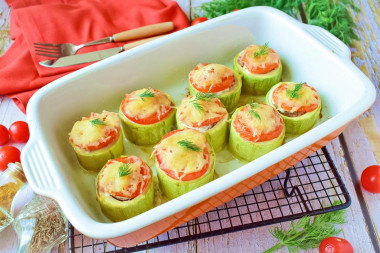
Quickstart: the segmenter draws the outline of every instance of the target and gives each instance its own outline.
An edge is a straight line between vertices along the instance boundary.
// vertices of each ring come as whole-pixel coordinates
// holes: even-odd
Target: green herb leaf
[[[104,121],[98,118],[91,120],[90,119],[90,123],[94,126],[99,125],[106,125]]]
[[[281,227],[277,227],[269,232],[276,238],[280,242],[263,253],[268,253],[273,252],[284,246],[288,247],[289,252],[298,252],[298,249],[302,249],[305,250],[311,248],[317,248],[322,240],[328,237],[338,234],[341,230],[335,227],[338,224],[344,224],[346,217],[346,210],[342,209],[337,211],[327,213],[315,216],[313,220],[308,216],[305,216],[298,220],[299,221],[295,224],[292,220],[288,229],[289,230],[282,229]],[[334,203],[335,206],[338,203]]]
[[[242,9],[254,6],[269,6],[280,10],[294,17],[300,15],[304,22],[324,28],[336,36],[348,45],[352,43],[353,40],[360,40],[354,29],[356,26],[349,11],[351,9],[356,12],[359,12],[359,8],[352,1],[346,0],[336,0],[332,1],[328,0],[295,0],[291,1],[275,0],[214,0],[209,2],[204,3],[199,7],[195,9],[195,18],[199,16],[203,16],[211,19],[231,12],[235,9]],[[305,15],[301,15],[300,9],[302,9]]]
[[[198,92],[195,96],[195,97],[189,102],[193,104],[195,109],[199,111],[204,112],[204,108],[203,107],[198,101],[211,101],[211,99],[216,97],[215,94],[211,93],[203,93]]]
[[[131,171],[130,164],[128,163],[126,164],[124,164],[119,167],[119,178],[127,175],[131,174],[132,170]]]
[[[260,107],[259,106],[257,103],[250,103],[252,104],[248,104],[250,105],[250,109],[249,113],[252,118],[253,116],[259,119],[260,121],[261,119],[261,118],[257,111],[253,109]]]
[[[261,45],[259,51],[255,52],[254,53],[254,58],[256,58],[263,55],[267,55],[269,52],[268,42],[266,42],[262,47]]]
[[[185,139],[186,140],[182,140],[178,142],[177,142],[180,146],[186,150],[190,150],[195,152],[199,152],[202,150],[199,147],[190,141]]]
[[[151,91],[148,89],[146,89],[146,90],[138,96],[144,101],[144,98],[149,97],[155,97],[155,94]]]
[[[302,83],[298,83],[296,84],[294,89],[292,90],[288,89],[287,88],[286,93],[290,98],[294,99],[292,98],[298,98],[299,96],[299,91],[302,87],[304,83],[305,82],[300,82]]]

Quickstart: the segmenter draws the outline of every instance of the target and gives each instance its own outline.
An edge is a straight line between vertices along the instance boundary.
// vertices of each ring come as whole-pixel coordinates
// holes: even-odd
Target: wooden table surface
[[[380,100],[376,100],[373,106],[366,112],[347,126],[342,135],[335,139],[327,146],[348,190],[352,200],[352,204],[347,210],[347,223],[341,226],[342,232],[338,236],[347,239],[353,245],[355,252],[379,252],[380,236],[380,194],[372,194],[364,190],[360,184],[360,177],[363,170],[368,166],[380,163]],[[355,4],[360,8],[360,13],[353,13],[353,17],[357,26],[357,32],[361,41],[355,41],[351,46],[352,60],[360,70],[366,74],[374,85],[379,97],[380,71],[379,67],[380,57],[380,46],[375,42],[380,41],[380,2],[376,0],[369,1],[361,0],[354,0]],[[275,245],[277,241],[270,235],[269,230],[279,225],[288,228],[289,221],[281,224],[273,225],[226,234],[151,250],[148,252],[261,252]],[[11,99],[0,95],[0,123],[8,127],[13,122],[19,120],[26,120],[26,116],[20,112]],[[4,1],[0,1],[0,56],[4,53],[11,44],[9,37],[9,16],[11,11]],[[11,228],[7,228],[0,236],[0,252],[15,252],[17,240]],[[176,0],[184,11],[191,19],[194,13],[194,7],[199,6],[204,0]],[[10,144],[22,149],[23,144],[11,143]],[[282,248],[277,252],[287,252],[287,248]],[[317,252],[316,248],[305,252]]]

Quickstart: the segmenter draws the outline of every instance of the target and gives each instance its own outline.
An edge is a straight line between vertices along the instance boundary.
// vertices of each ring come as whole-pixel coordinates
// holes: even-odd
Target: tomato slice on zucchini
[[[240,110],[236,116],[235,120],[233,122],[233,126],[235,130],[239,133],[241,137],[249,141],[254,142],[260,142],[272,140],[278,137],[283,132],[284,124],[281,115],[272,107],[268,105],[262,104],[253,103],[247,105]]]
[[[135,123],[145,125],[157,123],[167,117],[173,109],[174,104],[165,93],[153,88],[147,88],[134,91],[126,95],[121,104],[121,110],[124,115],[130,120]]]
[[[249,45],[244,51],[241,56],[241,61],[246,68],[247,68],[249,72],[256,74],[264,74],[269,72],[279,67],[280,63],[280,58],[278,54],[272,49],[267,47],[267,45],[257,46],[259,45]]]
[[[165,135],[162,139],[160,143],[155,146],[155,153],[159,168],[163,171],[170,177],[176,180],[183,181],[190,181],[201,177],[209,170],[210,162],[210,148],[206,140],[206,135],[196,130],[190,129],[182,129],[180,130],[175,130]]]
[[[179,118],[182,123],[188,126],[196,128],[209,126],[217,123],[224,119],[228,113],[224,106],[218,98],[213,98],[205,99],[199,98],[196,94],[183,99],[179,108]]]
[[[287,82],[289,83],[282,83],[273,91],[272,96],[273,103],[277,106],[280,111],[294,112],[301,113],[305,113],[313,111],[318,108],[319,104],[319,96],[317,92],[314,88],[310,86],[305,83],[293,83]]]
[[[197,90],[203,93],[214,93],[222,91],[227,89],[233,85],[235,81],[234,72],[233,74],[232,70],[225,66],[220,64],[215,64],[201,63],[196,66],[189,74],[189,80],[192,86]]]
[[[77,121],[74,125],[69,135],[69,139],[71,143],[80,148],[84,150],[90,151],[94,151],[106,147],[111,143],[119,136],[120,132],[120,121],[116,113],[112,112],[103,111],[102,113],[92,113],[87,117],[83,117],[81,121]]]
[[[129,200],[134,198],[146,192],[151,180],[151,176],[149,167],[142,160],[142,159],[136,156],[126,156],[115,159],[109,160],[105,165],[101,173],[98,186],[101,191],[107,193],[113,197],[119,200]]]

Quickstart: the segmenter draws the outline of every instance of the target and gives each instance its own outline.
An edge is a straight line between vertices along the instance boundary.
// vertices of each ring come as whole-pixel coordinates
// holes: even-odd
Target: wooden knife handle
[[[115,34],[112,36],[114,41],[117,42],[131,40],[142,38],[149,37],[168,32],[173,30],[174,26],[173,22],[165,22],[163,23],[153,24],[126,31]]]
[[[166,35],[161,35],[159,36],[152,37],[150,38],[144,39],[134,42],[126,44],[123,45],[124,50],[127,50],[140,45],[156,39],[162,37]]]

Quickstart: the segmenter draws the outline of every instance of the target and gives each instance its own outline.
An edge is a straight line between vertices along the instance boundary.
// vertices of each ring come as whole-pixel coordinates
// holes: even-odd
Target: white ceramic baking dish
[[[348,123],[368,109],[375,100],[375,90],[372,83],[350,60],[350,51],[341,41],[321,28],[302,24],[280,11],[266,7],[254,7],[228,14],[166,36],[141,46],[119,54],[70,74],[51,83],[41,89],[33,96],[28,105],[27,115],[31,133],[30,139],[23,151],[21,158],[28,181],[35,192],[57,200],[70,222],[82,233],[92,238],[113,238],[111,242],[120,246],[127,246],[144,241],[205,212],[261,183],[299,161],[336,137]],[[234,159],[227,159],[231,156],[225,149],[218,159],[217,172],[220,177],[206,185],[128,220],[112,223],[103,215],[96,200],[95,189],[95,177],[88,174],[81,168],[68,141],[68,134],[74,122],[94,111],[99,112],[103,110],[117,111],[119,104],[126,93],[142,87],[154,87],[167,92],[174,97],[177,105],[187,92],[187,79],[189,71],[198,63],[220,63],[232,66],[233,57],[251,43],[262,44],[266,42],[280,55],[284,68],[283,81],[303,81],[315,87],[321,96],[323,105],[323,116],[312,130],[296,138],[287,138],[285,144],[273,151],[248,164],[244,164]],[[126,154],[136,154],[141,156],[152,164],[147,150],[141,149],[126,142]]]

